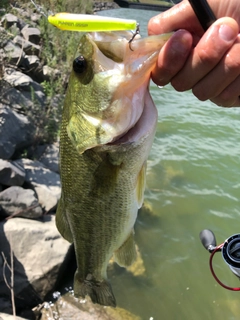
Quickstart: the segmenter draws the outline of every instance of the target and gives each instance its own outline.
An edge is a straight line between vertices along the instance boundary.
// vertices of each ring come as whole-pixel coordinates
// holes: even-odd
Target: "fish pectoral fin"
[[[119,249],[114,252],[114,260],[121,266],[125,267],[129,266],[136,260],[137,256],[136,248],[134,238],[134,233],[133,230],[127,239],[122,245]]]
[[[73,242],[73,240],[71,230],[68,221],[66,217],[65,210],[63,202],[62,197],[61,197],[58,204],[56,215],[56,225],[58,230],[64,239],[65,239],[71,243]]]
[[[142,206],[144,198],[144,194],[146,182],[146,163],[145,161],[139,173],[137,181],[136,191],[137,195],[138,208],[139,210]]]
[[[98,281],[90,274],[88,274],[85,280],[81,281],[79,279],[78,271],[76,271],[74,278],[74,294],[76,297],[80,297],[85,298],[86,295],[89,295],[93,303],[97,303],[101,305],[106,306],[116,307],[116,302],[110,283],[106,280]]]

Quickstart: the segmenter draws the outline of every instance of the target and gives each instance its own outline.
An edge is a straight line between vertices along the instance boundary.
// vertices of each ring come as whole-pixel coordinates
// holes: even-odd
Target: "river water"
[[[200,102],[189,92],[181,93],[175,92],[170,85],[160,89],[152,83],[151,92],[159,113],[157,132],[148,164],[147,186],[145,199],[151,205],[155,218],[149,219],[140,217],[136,225],[136,239],[141,251],[146,268],[147,277],[132,277],[128,272],[110,280],[119,306],[124,308],[138,315],[145,320],[176,320],[214,320],[230,320],[239,319],[240,309],[239,305],[240,293],[226,290],[219,285],[211,275],[208,263],[210,255],[203,247],[199,239],[199,232],[206,227],[213,230],[219,244],[232,235],[240,232],[240,210],[239,206],[240,192],[239,165],[240,153],[239,138],[240,116],[240,109],[225,109],[217,107],[210,102]],[[128,9],[117,9],[102,12],[99,14],[123,18],[132,18],[140,22],[141,34],[146,36],[147,30],[147,23],[150,17],[158,12]],[[217,253],[214,258],[214,268],[221,281],[231,286],[240,286],[238,278],[234,276],[221,258],[221,254]]]

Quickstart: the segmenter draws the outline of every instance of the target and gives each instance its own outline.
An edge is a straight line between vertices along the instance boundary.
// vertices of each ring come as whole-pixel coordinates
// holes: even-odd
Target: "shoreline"
[[[137,9],[144,10],[149,10],[161,12],[161,11],[165,11],[171,8],[172,6],[169,2],[169,5],[161,4],[162,5],[145,3],[126,1],[128,0],[115,0],[112,2],[94,2],[94,13],[98,12],[98,11],[114,9],[121,8]]]
[[[135,2],[124,0],[115,0],[113,1],[119,5],[119,7],[133,9],[151,10],[156,11],[165,11],[171,8],[172,6],[170,2],[169,5],[161,4],[152,4],[139,2]]]

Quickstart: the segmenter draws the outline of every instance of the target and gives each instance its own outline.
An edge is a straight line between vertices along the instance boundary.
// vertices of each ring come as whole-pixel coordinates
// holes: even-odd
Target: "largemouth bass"
[[[80,297],[90,296],[93,302],[108,306],[116,306],[115,298],[108,280],[106,271],[109,260],[114,254],[115,261],[122,266],[130,266],[137,256],[133,237],[133,230],[138,210],[142,206],[146,179],[146,162],[154,137],[157,120],[157,111],[149,92],[149,82],[151,70],[154,66],[159,51],[170,35],[155,36],[134,40],[130,47],[128,41],[132,36],[132,32],[87,33],[81,37],[73,67],[70,77],[63,110],[60,140],[60,167],[62,187],[62,192],[57,211],[56,221],[58,229],[64,238],[74,244],[76,254],[77,268],[74,279],[74,290],[75,296]]]

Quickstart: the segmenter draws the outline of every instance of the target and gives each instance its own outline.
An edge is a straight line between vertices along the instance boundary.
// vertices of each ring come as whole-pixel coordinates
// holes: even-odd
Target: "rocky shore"
[[[103,308],[92,304],[91,302],[79,303],[70,293],[68,297],[59,297],[60,293],[55,291],[60,277],[68,267],[69,262],[74,260],[73,250],[70,244],[61,237],[55,225],[55,212],[61,191],[58,158],[59,144],[57,134],[59,127],[61,109],[64,96],[59,94],[49,98],[46,94],[46,87],[51,85],[53,81],[61,81],[62,87],[66,85],[67,80],[58,69],[51,68],[42,57],[42,49],[43,36],[40,31],[39,24],[42,18],[40,14],[34,10],[28,10],[16,7],[13,14],[0,10],[0,320],[15,319],[67,319],[137,319],[139,318],[122,309]],[[115,3],[96,3],[94,11],[116,7]],[[49,296],[58,301],[56,305],[46,302]],[[62,308],[62,315],[56,312]],[[19,317],[10,317],[16,313]],[[79,315],[74,317],[74,312]]]
[[[119,8],[118,4],[114,2],[94,2],[93,10],[94,12],[95,13],[99,11],[106,10],[115,9]]]
[[[55,226],[55,211],[61,191],[58,162],[58,140],[45,143],[44,133],[39,132],[45,128],[43,118],[47,116],[50,104],[41,83],[49,81],[50,77],[60,77],[59,71],[52,69],[41,60],[41,33],[37,23],[41,18],[39,14],[35,12],[26,11],[20,8],[15,8],[15,14],[7,13],[3,14],[0,21],[0,221],[0,311],[9,314],[13,314],[15,308],[18,314],[27,313],[29,320],[32,316],[31,309],[43,302],[46,294],[54,288],[60,268],[66,258],[70,245],[60,235]],[[51,108],[56,108],[56,125],[61,117],[57,113],[60,108],[62,97],[55,96],[51,101]]]

